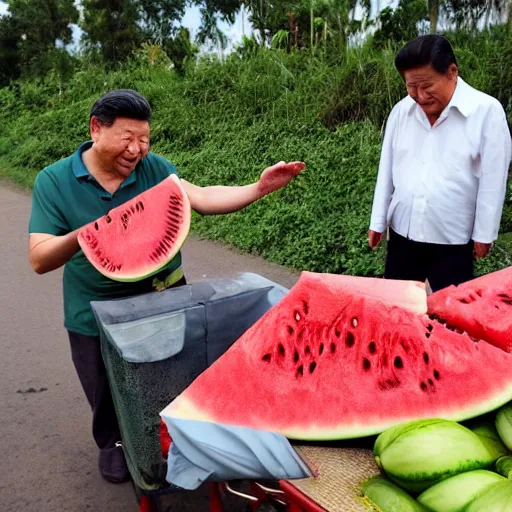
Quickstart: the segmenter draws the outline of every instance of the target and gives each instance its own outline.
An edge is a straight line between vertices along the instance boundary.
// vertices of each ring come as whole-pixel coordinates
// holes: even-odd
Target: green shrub
[[[31,82],[25,81],[0,90],[0,173],[30,187],[39,170],[74,151],[88,136],[88,117],[90,108],[97,97],[111,88],[132,87],[147,96],[154,110],[152,126],[152,150],[165,156],[177,165],[181,176],[199,185],[224,184],[245,184],[256,180],[264,168],[280,160],[305,160],[307,170],[286,188],[235,214],[204,218],[194,214],[193,229],[201,236],[226,242],[248,252],[297,269],[363,275],[382,275],[384,247],[372,252],[368,247],[366,237],[380,152],[382,129],[391,108],[406,92],[393,63],[394,49],[387,48],[377,51],[369,44],[339,56],[261,49],[242,58],[235,53],[223,62],[208,58],[189,65],[179,74],[160,63],[156,65],[131,61],[121,69],[107,70],[91,64],[76,72],[64,83],[53,77]],[[498,97],[510,113],[512,84],[512,45],[502,29],[489,34],[449,34],[455,45],[462,76],[471,84]],[[512,246],[512,205],[508,202],[504,210],[500,238],[492,255],[477,264],[479,273],[506,265]]]

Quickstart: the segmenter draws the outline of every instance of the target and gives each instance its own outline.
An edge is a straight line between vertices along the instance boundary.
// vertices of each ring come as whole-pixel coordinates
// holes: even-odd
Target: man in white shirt
[[[376,248],[389,227],[389,235],[384,278],[428,281],[433,291],[472,279],[474,259],[486,256],[497,237],[501,218],[511,157],[511,138],[504,110],[498,100],[473,88],[459,77],[457,63],[449,42],[440,35],[426,35],[407,43],[396,56],[395,64],[406,84],[408,95],[395,105],[390,114],[385,131],[368,235],[370,248]]]

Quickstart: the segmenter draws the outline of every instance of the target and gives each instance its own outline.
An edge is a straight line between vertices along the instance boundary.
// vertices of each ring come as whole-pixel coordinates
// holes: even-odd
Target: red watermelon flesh
[[[512,266],[504,269],[485,275],[456,286],[449,286],[428,296],[428,313],[446,321],[448,325],[466,332],[472,337],[486,341],[510,353],[512,352]]]
[[[298,282],[283,299],[241,336],[231,348],[162,411],[161,415],[249,427],[280,433],[292,439],[317,440],[353,438],[377,434],[392,426],[414,419],[436,417],[460,421],[497,408],[512,399],[512,357],[489,344],[473,342],[469,336],[454,332],[427,317],[359,293],[353,285],[345,286],[344,276],[303,272]],[[393,298],[403,281],[381,281]],[[359,278],[364,289],[364,278]]]
[[[86,257],[97,270],[110,279],[118,281],[137,281],[157,273],[174,258],[183,244],[189,232],[191,216],[191,207],[188,197],[176,175],[171,175],[160,183],[110,211],[104,216],[84,226],[79,230],[78,241]]]

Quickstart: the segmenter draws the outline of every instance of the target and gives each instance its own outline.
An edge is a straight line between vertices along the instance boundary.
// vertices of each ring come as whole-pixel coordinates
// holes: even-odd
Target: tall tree
[[[509,33],[512,37],[512,0],[509,0],[508,3],[508,23]]]
[[[83,40],[88,48],[99,49],[105,61],[122,61],[131,56],[132,52],[144,42],[158,45],[163,48],[178,34],[179,26],[178,21],[184,16],[186,5],[186,0],[83,0],[83,7],[84,13],[81,27],[84,31]]]
[[[142,31],[142,36],[145,41],[150,41],[160,45],[164,45],[166,41],[173,39],[178,33],[179,29],[178,22],[185,15],[186,4],[185,0],[135,0],[137,7],[138,17],[138,21]]]
[[[74,4],[74,0],[7,0],[12,19],[21,35],[21,40],[18,44],[21,58],[21,67],[24,74],[43,74],[54,64],[53,59],[59,41],[65,45],[72,42],[72,30],[71,25],[77,22],[79,17],[79,12]]]
[[[501,22],[504,14],[507,10],[507,0],[444,0],[443,6],[447,16],[455,25],[459,29],[464,28],[466,29],[477,30],[482,20],[486,27],[489,23],[491,18],[493,17]]]
[[[21,56],[20,45],[22,41],[21,36],[21,31],[15,19],[10,15],[4,15],[0,17],[0,87],[8,85],[11,80],[18,78],[21,72]]]
[[[83,17],[79,26],[84,30],[83,40],[88,48],[99,49],[105,61],[122,61],[131,55],[141,42],[141,33],[138,24],[137,4],[132,0],[83,0]]]
[[[439,0],[428,0],[428,6],[430,26],[430,32],[433,34],[437,32],[438,19],[439,15]]]

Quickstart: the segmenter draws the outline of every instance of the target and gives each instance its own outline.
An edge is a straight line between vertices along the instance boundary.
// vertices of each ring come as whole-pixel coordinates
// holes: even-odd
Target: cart
[[[256,274],[246,273],[234,278],[204,280],[176,288],[120,299],[91,303],[100,332],[101,347],[121,432],[122,444],[135,493],[141,512],[156,512],[165,510],[165,502],[174,501],[180,504],[170,510],[224,512],[239,511],[270,512],[361,511],[365,510],[358,498],[357,482],[378,472],[370,449],[339,446],[294,446],[297,453],[318,476],[302,480],[217,482],[205,484],[198,492],[188,492],[166,481],[167,461],[162,454],[160,442],[161,419],[158,413],[233,344],[244,332],[287,293],[287,289]]]

